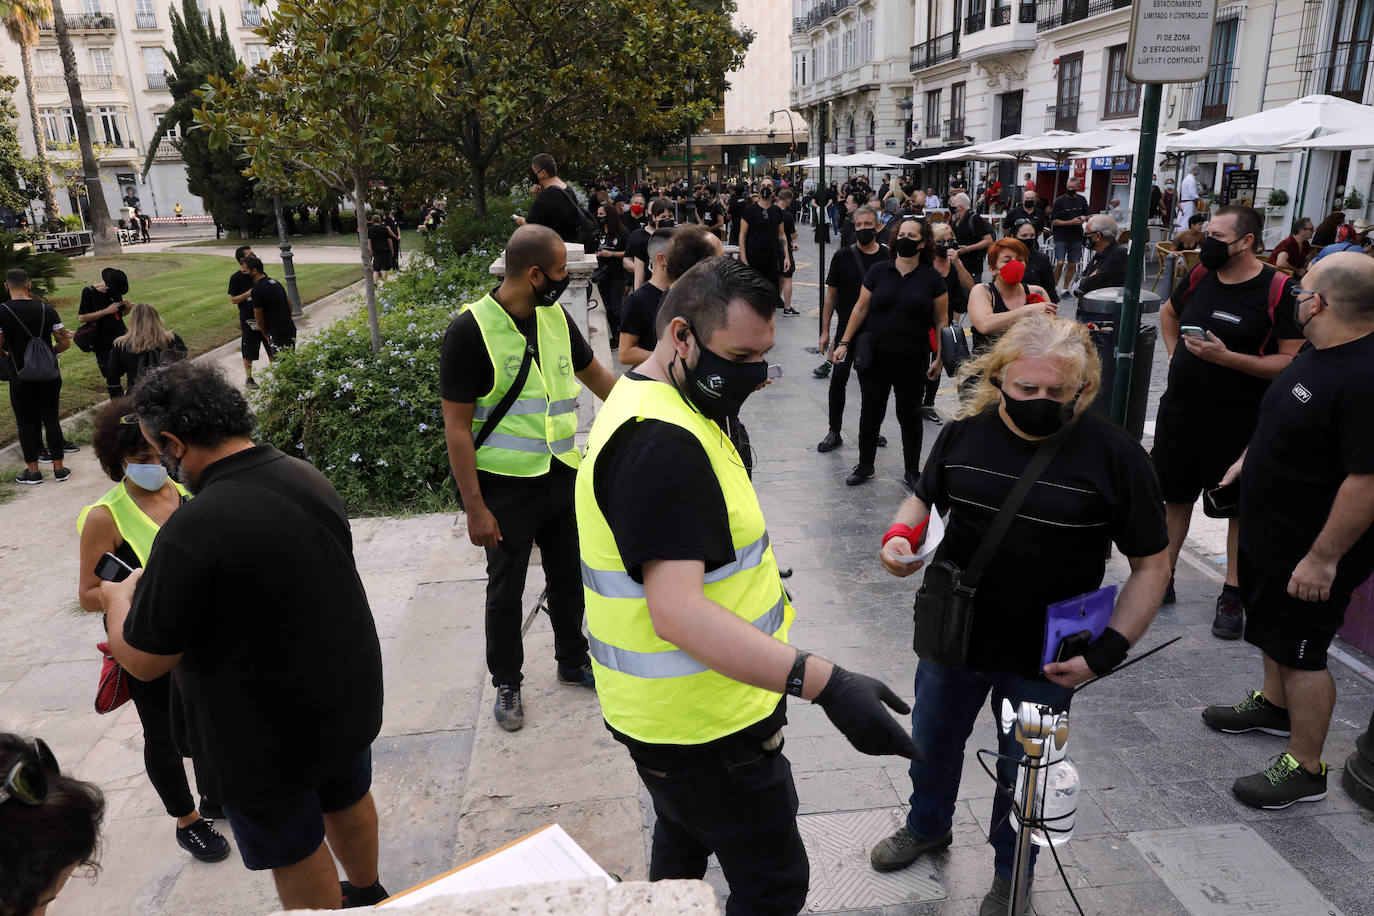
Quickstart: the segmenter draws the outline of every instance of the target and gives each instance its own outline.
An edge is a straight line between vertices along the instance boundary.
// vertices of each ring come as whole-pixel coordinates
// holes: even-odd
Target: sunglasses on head
[[[48,746],[40,739],[35,739],[28,747],[29,752],[21,756],[9,769],[0,785],[0,805],[12,799],[25,805],[36,806],[43,804],[49,795],[48,775],[60,775],[60,770],[54,756]]]

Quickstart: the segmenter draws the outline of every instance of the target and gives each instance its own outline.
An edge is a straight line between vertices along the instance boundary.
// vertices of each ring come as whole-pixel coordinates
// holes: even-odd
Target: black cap
[[[108,267],[102,270],[101,278],[109,293],[121,299],[126,295],[129,289],[129,285],[126,273],[116,268]]]

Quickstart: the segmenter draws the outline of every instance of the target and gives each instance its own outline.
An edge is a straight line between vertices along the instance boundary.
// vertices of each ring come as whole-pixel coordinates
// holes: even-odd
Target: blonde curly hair
[[[1035,315],[1020,319],[1003,332],[994,345],[975,359],[967,360],[959,370],[957,383],[961,388],[967,384],[968,390],[956,415],[956,419],[973,417],[1000,404],[1000,393],[990,380],[1002,377],[1007,366],[1024,357],[1044,357],[1058,362],[1063,366],[1068,381],[1085,384],[1078,402],[1080,412],[1091,404],[1098,392],[1102,366],[1087,328],[1072,319]]]

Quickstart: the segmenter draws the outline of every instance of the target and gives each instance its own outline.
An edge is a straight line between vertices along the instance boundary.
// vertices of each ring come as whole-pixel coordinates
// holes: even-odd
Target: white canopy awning
[[[1374,111],[1371,111],[1370,118],[1371,123],[1367,126],[1327,134],[1292,144],[1290,149],[1349,150],[1374,148]]]
[[[785,163],[783,167],[792,168],[815,168],[819,166],[819,161],[817,157],[810,157]]]
[[[1287,151],[1295,144],[1325,135],[1370,126],[1373,111],[1370,107],[1327,95],[1314,95],[1302,98],[1286,105],[1214,125],[1169,140],[1164,144],[1165,151],[1177,153],[1200,152],[1226,152],[1260,154]]]

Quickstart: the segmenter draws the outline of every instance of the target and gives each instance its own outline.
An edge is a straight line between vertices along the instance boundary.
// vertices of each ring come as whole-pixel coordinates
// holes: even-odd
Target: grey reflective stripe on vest
[[[545,399],[541,398],[517,399],[507,412],[506,416],[519,416],[546,413],[556,415],[572,412],[576,407],[576,398],[555,401],[551,404]],[[474,408],[473,421],[486,420],[495,409],[495,405],[489,406],[478,406]]]
[[[569,437],[549,443],[541,439],[536,439],[500,433],[495,433],[487,437],[483,444],[483,448],[490,447],[522,452],[562,454],[575,448],[575,437]]]
[[[638,652],[609,645],[593,636],[589,636],[590,653],[597,662],[609,669],[640,678],[662,678],[686,676],[704,672],[709,669],[681,649],[653,652]],[[774,606],[766,613],[750,623],[757,629],[771,635],[781,626],[784,620],[785,599],[781,595]]]
[[[583,584],[593,592],[606,598],[621,599],[643,599],[645,595],[644,587],[623,571],[593,569],[583,562],[582,567]],[[735,560],[705,575],[704,583],[714,583],[722,581],[739,572],[756,567],[761,563],[769,544],[769,537],[766,531],[761,538],[737,550]]]

